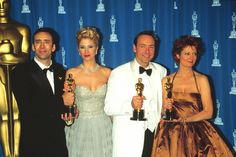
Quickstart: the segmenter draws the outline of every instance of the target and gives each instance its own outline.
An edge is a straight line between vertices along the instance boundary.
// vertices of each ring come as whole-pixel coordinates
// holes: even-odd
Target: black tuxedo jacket
[[[54,62],[52,66],[53,66],[54,78],[55,90],[55,94],[54,94],[47,78],[41,69],[35,61],[31,59],[31,61],[21,64],[17,65],[13,70],[11,75],[11,79],[12,89],[16,98],[18,105],[20,117],[21,125],[20,150],[20,157],[50,157],[54,156],[61,157],[68,157],[67,152],[64,129],[65,124],[63,120],[61,120],[60,115],[65,112],[65,108],[62,97],[63,91],[63,86],[65,78],[65,72],[64,68],[60,65]]]

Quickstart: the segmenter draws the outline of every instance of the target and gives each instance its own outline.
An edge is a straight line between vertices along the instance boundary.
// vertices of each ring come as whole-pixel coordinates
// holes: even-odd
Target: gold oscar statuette
[[[12,90],[10,78],[12,69],[18,64],[26,61],[29,59],[30,45],[30,30],[28,26],[15,20],[10,17],[10,9],[11,5],[10,0],[0,0],[0,45],[0,141],[3,152],[3,157],[19,157],[19,148],[21,129],[21,125],[19,115],[18,105]]]
[[[72,74],[69,74],[67,79],[66,80],[67,83],[69,87],[69,92],[74,92],[74,88],[73,87],[75,83],[74,79],[72,78]],[[73,117],[75,117],[76,111],[77,108],[75,103],[72,104],[72,105],[68,107],[68,113],[70,114],[71,113]]]
[[[167,77],[167,82],[165,84],[165,89],[167,93],[167,98],[172,98],[172,89],[173,85],[170,79],[170,77]],[[164,114],[163,119],[168,120],[173,120],[174,118],[174,112],[173,108],[171,109],[166,109],[165,112],[165,116]]]
[[[144,121],[147,119],[145,118],[144,117],[144,110],[140,108],[141,109],[134,109],[133,112],[133,117],[129,118],[132,120],[140,121]],[[140,78],[138,78],[138,83],[135,84],[136,91],[138,96],[143,96],[144,84],[142,83],[142,79]]]

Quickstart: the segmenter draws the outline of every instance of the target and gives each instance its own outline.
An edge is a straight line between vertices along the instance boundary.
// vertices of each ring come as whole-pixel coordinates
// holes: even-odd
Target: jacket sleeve
[[[109,79],[108,84],[107,92],[105,100],[105,105],[104,109],[107,115],[113,116],[122,115],[132,114],[133,109],[131,105],[131,101],[134,94],[135,96],[135,88],[131,86],[133,85],[134,86],[132,82],[128,79],[125,78],[127,78],[127,74],[124,72],[120,73],[119,71],[112,71],[112,72]],[[126,76],[123,75],[126,74]]]
[[[21,66],[22,65],[17,65],[15,69],[12,71],[11,76],[11,87],[17,102],[18,106],[21,116],[26,117],[27,117],[30,115],[35,115],[34,110],[38,110],[36,108],[34,109],[31,108],[34,106],[28,105],[34,103],[34,99],[33,96],[31,96],[28,89],[29,87],[29,83],[26,78],[26,74],[27,75],[25,71],[26,71],[25,67]]]

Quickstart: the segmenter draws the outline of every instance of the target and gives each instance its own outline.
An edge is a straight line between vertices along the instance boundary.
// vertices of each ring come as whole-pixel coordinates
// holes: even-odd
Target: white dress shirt
[[[152,111],[152,106],[156,106],[155,105],[151,104],[155,102],[154,98],[154,94],[153,90],[151,86],[150,77],[151,79],[152,75],[150,76],[147,75],[146,72],[139,74],[139,66],[140,66],[136,60],[136,58],[133,63],[133,69],[135,80],[139,81],[138,80],[138,78],[142,78],[142,82],[144,85],[143,96],[145,96],[145,100],[143,101],[143,105],[142,109],[144,109],[145,118],[148,119],[145,122],[145,131],[148,127],[149,130],[153,132],[156,126],[154,116],[152,116],[153,113],[149,111]],[[152,69],[149,65],[146,69]],[[137,71],[138,69],[138,73]]]
[[[54,76],[53,72],[52,72],[48,70],[47,69],[47,74],[46,72],[47,78],[48,80],[52,89],[53,93],[54,95],[55,93],[54,80]],[[52,64],[52,60],[49,66],[46,66],[39,61],[38,61],[36,57],[34,57],[34,60],[39,66],[42,70],[46,68],[49,68]]]

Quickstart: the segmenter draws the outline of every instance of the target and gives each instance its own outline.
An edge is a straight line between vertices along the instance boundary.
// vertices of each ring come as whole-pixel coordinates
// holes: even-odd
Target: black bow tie
[[[139,69],[139,73],[141,74],[145,72],[146,72],[147,75],[150,76],[152,72],[152,69],[146,69],[140,66]]]
[[[46,75],[48,70],[52,72],[53,72],[53,66],[51,65],[50,67],[43,69],[44,74]]]

